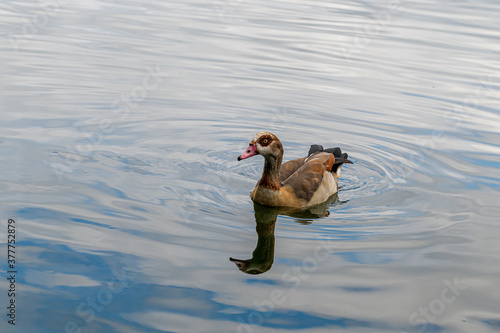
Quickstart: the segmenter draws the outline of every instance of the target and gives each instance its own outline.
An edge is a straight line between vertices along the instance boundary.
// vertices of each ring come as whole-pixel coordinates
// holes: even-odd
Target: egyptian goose
[[[254,202],[266,206],[301,208],[313,206],[324,202],[338,191],[338,180],[342,164],[352,162],[347,159],[348,155],[341,152],[340,148],[323,149],[321,145],[312,145],[307,157],[292,160],[282,164],[283,152],[283,147],[280,141],[274,134],[267,132],[258,132],[251,141],[245,152],[238,157],[238,161],[257,155],[262,155],[265,159],[264,169],[261,178],[251,194],[251,198]]]

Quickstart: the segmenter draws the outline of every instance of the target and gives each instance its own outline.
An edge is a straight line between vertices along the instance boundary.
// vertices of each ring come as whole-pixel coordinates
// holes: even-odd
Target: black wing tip
[[[340,147],[330,148],[324,149],[322,145],[319,145],[315,144],[311,146],[309,150],[308,155],[309,156],[317,152],[324,152],[331,153],[337,158],[347,158],[349,154],[345,153],[342,153],[342,151]]]
[[[342,152],[340,148],[338,147],[334,147],[336,148],[329,148],[324,150],[325,152],[332,153],[336,158],[341,157],[342,157]]]
[[[335,161],[334,165],[340,165],[345,163],[352,164],[354,163],[348,159],[349,155],[346,153],[342,153],[342,151],[340,147],[330,148],[324,149],[322,145],[314,144],[310,147],[308,154],[308,157],[317,152],[323,152],[332,153],[335,157]]]
[[[323,146],[321,145],[313,144],[312,146],[311,144],[308,154],[308,156],[310,156],[315,153],[318,152],[324,151]]]

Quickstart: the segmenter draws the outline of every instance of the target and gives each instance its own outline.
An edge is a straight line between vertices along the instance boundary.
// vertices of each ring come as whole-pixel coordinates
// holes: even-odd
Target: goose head
[[[274,157],[278,157],[283,154],[283,147],[279,139],[273,134],[269,132],[258,132],[255,136],[251,141],[248,147],[243,154],[238,157],[238,161],[249,158],[256,155],[261,155],[267,159]]]

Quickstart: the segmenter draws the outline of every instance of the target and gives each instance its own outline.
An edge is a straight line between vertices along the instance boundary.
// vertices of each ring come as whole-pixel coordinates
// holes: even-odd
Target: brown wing
[[[304,165],[304,161],[308,158],[306,157],[302,158],[301,158],[288,161],[286,163],[282,164],[280,171],[280,182],[283,184],[284,181],[288,178],[302,166]]]
[[[300,199],[304,199],[309,202],[321,183],[325,171],[330,171],[335,161],[335,157],[332,154],[324,152],[319,152],[308,158],[306,162],[289,177],[283,182],[283,186],[287,186],[291,187],[296,197]]]

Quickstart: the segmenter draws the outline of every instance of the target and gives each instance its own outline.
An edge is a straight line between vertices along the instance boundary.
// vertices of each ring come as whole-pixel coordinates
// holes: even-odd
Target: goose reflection
[[[338,195],[334,194],[325,202],[319,205],[300,210],[291,208],[283,208],[269,207],[254,203],[255,218],[256,224],[256,230],[258,237],[257,245],[252,254],[252,258],[244,260],[240,259],[230,258],[242,272],[255,275],[263,273],[271,269],[274,259],[275,238],[274,233],[278,215],[285,215],[296,218],[296,222],[304,224],[310,224],[312,220],[321,218],[329,215],[328,209],[332,203],[338,201]]]

